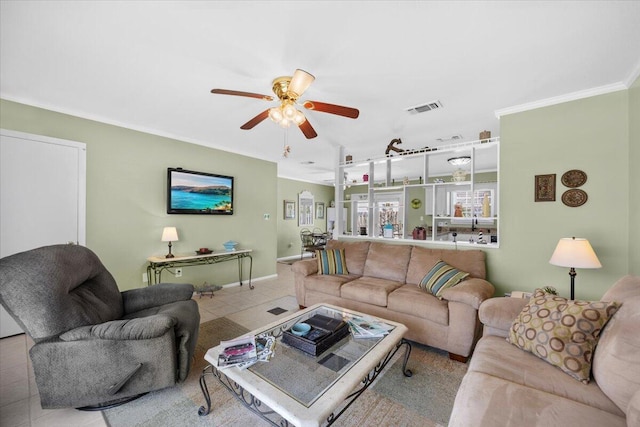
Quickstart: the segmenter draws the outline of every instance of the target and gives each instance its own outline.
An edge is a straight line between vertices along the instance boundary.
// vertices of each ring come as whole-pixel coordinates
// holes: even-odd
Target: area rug
[[[445,352],[414,343],[408,366],[414,373],[409,379],[401,373],[403,351],[398,352],[385,371],[333,425],[339,426],[378,426],[382,425],[405,426],[446,426],[456,393],[468,365],[449,360]],[[204,358],[206,351],[220,342],[243,334],[249,330],[224,317],[201,324],[194,365],[186,381],[174,387],[150,393],[141,398],[122,406],[103,411],[103,415],[107,425],[114,427],[203,426],[266,426],[270,425],[245,407],[225,388],[216,379],[209,377],[207,382],[212,400],[212,413],[203,417],[197,415],[198,408],[205,403],[198,382],[202,370],[207,364]]]

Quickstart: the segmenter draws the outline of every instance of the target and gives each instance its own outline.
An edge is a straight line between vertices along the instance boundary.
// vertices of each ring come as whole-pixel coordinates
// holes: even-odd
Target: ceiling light
[[[297,69],[294,74],[288,87],[287,91],[295,95],[292,97],[296,99],[301,96],[304,92],[310,85],[315,79],[315,77],[309,73],[301,69]]]
[[[283,103],[283,107],[282,110],[284,115],[288,120],[292,120],[294,116],[295,116],[297,111],[294,106],[290,103]]]
[[[276,78],[273,82],[273,91],[281,101],[280,106],[269,109],[269,118],[283,128],[287,128],[294,124],[298,127],[305,122],[306,118],[303,113],[296,108],[296,101],[316,78],[305,71],[297,69],[292,77],[286,76]]]
[[[291,123],[290,121],[285,118],[286,119],[282,119],[278,124],[283,128],[289,128]]]
[[[277,123],[279,123],[283,118],[284,117],[282,111],[279,107],[274,107],[269,110],[269,116],[271,120]]]
[[[458,156],[460,157],[449,158],[448,161],[451,165],[456,166],[460,166],[468,164],[472,161],[470,156]]]
[[[284,128],[288,128],[293,123],[298,126],[306,121],[306,118],[303,113],[295,108],[293,103],[289,101],[284,101],[280,106],[269,109],[269,118],[276,123],[277,123]]]
[[[293,118],[293,120],[298,126],[303,123],[306,119],[306,118],[303,113],[297,110]]]

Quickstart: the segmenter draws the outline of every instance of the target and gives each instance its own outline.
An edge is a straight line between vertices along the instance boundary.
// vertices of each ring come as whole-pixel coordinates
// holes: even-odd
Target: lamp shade
[[[288,87],[288,91],[294,93],[297,97],[301,96],[304,92],[315,79],[315,77],[309,73],[301,69],[297,69],[294,74]]]
[[[583,268],[591,269],[596,268],[601,268],[602,266],[592,247],[587,239],[571,237],[573,238],[562,238],[558,243],[549,261],[550,264],[564,267]]]
[[[168,242],[179,241],[177,232],[176,227],[164,227],[161,241],[166,242]]]

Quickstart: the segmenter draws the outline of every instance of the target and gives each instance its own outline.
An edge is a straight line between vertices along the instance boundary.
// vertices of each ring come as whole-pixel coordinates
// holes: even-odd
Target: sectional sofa
[[[525,351],[507,341],[512,332],[514,321],[528,304],[528,300],[512,298],[494,298],[483,303],[479,315],[484,325],[484,333],[477,345],[468,370],[458,391],[449,423],[449,427],[486,426],[578,426],[640,427],[640,276],[624,276],[602,297],[602,301],[618,303],[619,307],[603,328],[591,329],[598,332],[599,338],[594,352],[585,352],[592,361],[590,381],[586,384],[531,352]],[[580,318],[577,324],[584,321],[583,330],[592,328],[589,323]],[[561,308],[575,317],[578,310]],[[546,328],[542,325],[542,329],[557,334],[557,328]],[[598,317],[593,310],[586,318],[594,319]],[[572,367],[570,363],[562,362],[567,367]],[[544,316],[553,320],[554,316]],[[569,324],[562,319],[561,324]],[[585,378],[589,378],[587,369]]]
[[[347,274],[320,274],[317,258],[301,260],[293,264],[297,302],[302,308],[318,303],[328,303],[402,323],[408,327],[407,339],[448,351],[451,359],[466,362],[481,332],[478,316],[478,309],[483,301],[493,296],[495,287],[486,280],[485,253],[480,250],[462,250],[432,249],[414,245],[389,243],[378,241],[355,241],[329,240],[326,250],[344,249]],[[440,260],[470,275],[456,286],[442,290],[441,300],[418,286],[427,274]]]

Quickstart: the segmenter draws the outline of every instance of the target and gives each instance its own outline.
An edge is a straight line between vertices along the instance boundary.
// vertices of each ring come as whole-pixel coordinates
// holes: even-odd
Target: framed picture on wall
[[[298,226],[309,226],[313,225],[314,221],[314,198],[313,194],[308,191],[304,191],[299,194],[298,199],[298,207],[299,211],[298,220]]]
[[[556,191],[555,186],[556,178],[556,174],[547,174],[543,175],[535,175],[535,202],[555,201],[555,195]]]
[[[316,219],[324,219],[325,215],[325,207],[323,202],[317,202],[315,203]]]
[[[284,205],[283,209],[284,213],[284,219],[287,220],[295,219],[296,215],[296,205],[295,201],[288,200],[284,200]]]

